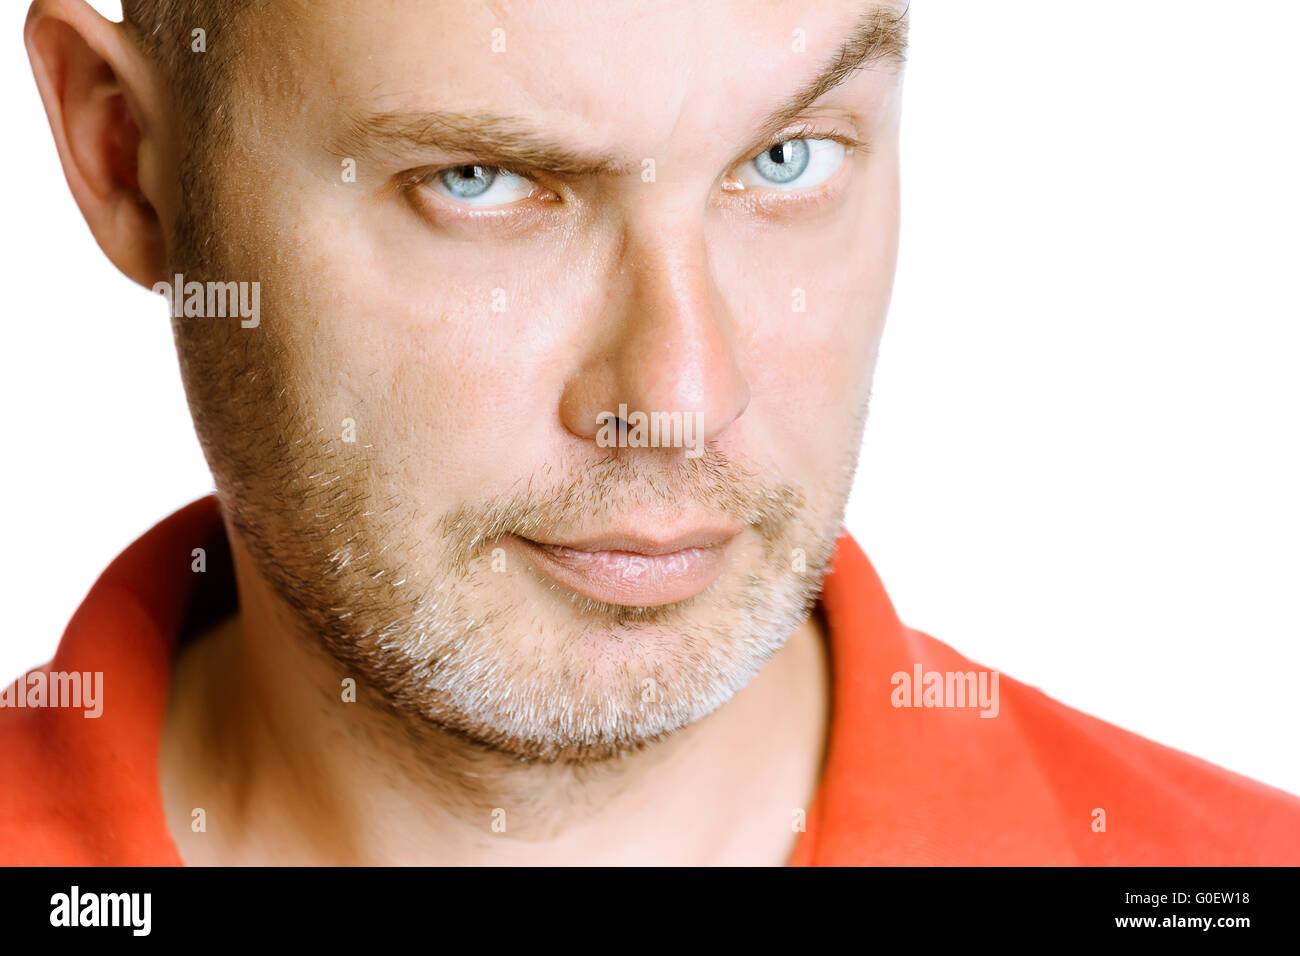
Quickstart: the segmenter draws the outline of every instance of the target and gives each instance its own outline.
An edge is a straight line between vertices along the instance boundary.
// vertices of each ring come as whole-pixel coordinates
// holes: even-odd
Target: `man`
[[[901,625],[864,555],[841,530],[894,270],[898,225],[898,134],[907,13],[888,3],[538,3],[126,0],[126,24],[107,23],[79,0],[37,0],[26,41],[70,187],[101,247],[126,275],[166,296],[189,402],[218,492],[165,521],[125,552],[92,589],[48,667],[19,679],[0,718],[0,753],[25,771],[0,794],[0,859],[6,862],[248,864],[1300,863],[1300,800],[1084,716]],[[99,717],[70,699],[71,675],[102,691]]]

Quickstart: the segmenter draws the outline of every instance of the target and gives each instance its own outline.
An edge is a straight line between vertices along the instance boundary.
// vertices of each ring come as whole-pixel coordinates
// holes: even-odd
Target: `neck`
[[[790,857],[817,785],[826,736],[829,690],[824,635],[817,615],[808,618],[747,686],[711,715],[632,754],[594,763],[524,761],[395,714],[357,687],[354,702],[346,701],[345,669],[299,633],[289,612],[236,548],[240,611],[183,648],[176,659],[159,760],[167,821],[183,860],[190,864],[378,865],[387,864],[780,864]],[[195,808],[203,808],[203,830],[196,832]]]

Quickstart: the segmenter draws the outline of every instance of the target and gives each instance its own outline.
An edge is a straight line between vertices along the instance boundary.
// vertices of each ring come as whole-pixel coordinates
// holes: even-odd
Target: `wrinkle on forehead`
[[[664,156],[669,144],[724,139],[732,133],[718,127],[756,121],[823,65],[866,12],[894,7],[878,4],[666,3],[626,5],[617,3],[468,3],[395,0],[367,10],[364,19],[345,15],[334,2],[319,0],[305,6],[294,0],[279,19],[270,76],[280,76],[282,98],[312,97],[311,82],[305,75],[295,84],[283,72],[325,71],[318,94],[379,108],[444,109],[531,117],[560,134],[588,140],[593,147],[626,149],[629,159]],[[795,29],[807,31],[807,53],[792,50]],[[492,53],[492,30],[504,30],[505,53]]]

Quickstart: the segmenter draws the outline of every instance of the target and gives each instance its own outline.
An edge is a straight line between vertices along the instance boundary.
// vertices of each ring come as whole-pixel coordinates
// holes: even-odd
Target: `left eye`
[[[448,197],[465,204],[486,207],[506,205],[526,198],[533,192],[534,184],[527,178],[497,167],[472,165],[449,168],[433,174],[426,181]]]
[[[774,145],[743,165],[738,172],[738,178],[747,187],[753,186],[781,190],[807,189],[819,185],[829,179],[842,164],[846,151],[844,144],[836,140],[824,139],[796,138]]]

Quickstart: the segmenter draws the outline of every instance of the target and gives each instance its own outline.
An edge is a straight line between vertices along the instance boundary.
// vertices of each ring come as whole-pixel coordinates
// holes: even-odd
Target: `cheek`
[[[300,384],[302,406],[333,432],[345,418],[355,421],[357,444],[370,468],[434,515],[456,502],[476,499],[535,471],[538,462],[552,460],[560,425],[557,412],[569,347],[562,335],[576,310],[572,283],[548,287],[531,280],[528,265],[503,266],[499,259],[477,269],[474,261],[429,257],[419,269],[409,255],[364,255],[365,241],[323,221],[309,252],[287,258],[283,275],[292,277],[275,301],[288,309],[263,324],[284,340],[281,353],[293,356],[293,368],[285,372]]]
[[[730,303],[732,321],[744,337],[745,365],[752,400],[744,421],[746,442],[782,446],[770,450],[793,473],[840,459],[868,395],[891,293],[897,247],[898,205],[896,183],[884,174],[870,184],[869,197],[854,207],[858,212],[831,228],[778,242],[746,242],[749,256],[725,278],[724,298]],[[780,249],[755,259],[753,249]]]

